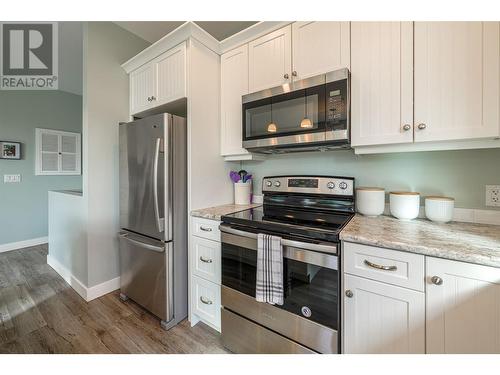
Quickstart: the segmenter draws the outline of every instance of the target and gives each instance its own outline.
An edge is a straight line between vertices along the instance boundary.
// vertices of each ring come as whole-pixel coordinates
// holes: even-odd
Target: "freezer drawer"
[[[122,232],[119,236],[120,245],[121,285],[121,293],[128,297],[162,319],[165,322],[169,322],[173,317],[172,306],[171,277],[173,272],[170,270],[172,251],[172,242],[166,243],[158,241],[129,232]]]

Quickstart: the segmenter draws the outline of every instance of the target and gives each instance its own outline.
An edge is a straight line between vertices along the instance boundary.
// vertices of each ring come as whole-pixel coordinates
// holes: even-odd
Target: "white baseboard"
[[[72,274],[69,270],[58,261],[49,254],[47,257],[47,264],[55,270],[83,299],[87,300],[87,287],[79,280],[74,276]]]
[[[116,278],[109,280],[95,286],[91,287],[87,289],[87,302],[97,298],[121,288],[120,287],[120,277],[116,277]]]
[[[49,255],[47,257],[47,264],[51,267],[74,289],[84,300],[88,302],[116,290],[120,288],[120,277],[118,277],[92,287],[87,287],[79,280],[64,266],[55,259]]]
[[[0,253],[15,250],[39,245],[43,244],[48,243],[48,237],[38,237],[40,238],[35,238],[27,240],[16,242],[4,244],[0,244]]]

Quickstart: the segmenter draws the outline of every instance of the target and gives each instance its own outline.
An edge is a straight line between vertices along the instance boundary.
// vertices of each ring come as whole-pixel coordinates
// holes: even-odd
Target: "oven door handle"
[[[284,246],[297,248],[307,250],[322,252],[332,254],[337,254],[337,245],[333,244],[323,245],[325,244],[316,244],[285,239],[282,239],[281,243]],[[257,239],[258,235],[255,233],[235,229],[225,224],[220,224],[219,228],[222,232],[253,239]]]

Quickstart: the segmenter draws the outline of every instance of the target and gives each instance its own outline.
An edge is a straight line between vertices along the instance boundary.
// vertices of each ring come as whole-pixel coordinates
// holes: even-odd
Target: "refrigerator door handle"
[[[160,233],[164,231],[164,220],[160,216],[159,210],[158,189],[158,169],[160,153],[161,138],[157,138],[156,140],[154,157],[153,170],[153,188],[154,212],[156,220],[158,230]]]
[[[120,234],[119,237],[133,244],[142,248],[162,253],[163,252],[165,251],[164,247],[155,246],[150,244],[145,243],[141,241],[130,238],[128,234]]]

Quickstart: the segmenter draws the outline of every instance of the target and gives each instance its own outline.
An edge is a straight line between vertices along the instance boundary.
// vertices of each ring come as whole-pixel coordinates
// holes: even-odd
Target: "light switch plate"
[[[19,174],[15,175],[4,175],[4,183],[20,183],[21,181],[21,175]]]
[[[486,206],[493,206],[500,207],[500,185],[486,185],[486,198],[485,202]]]

